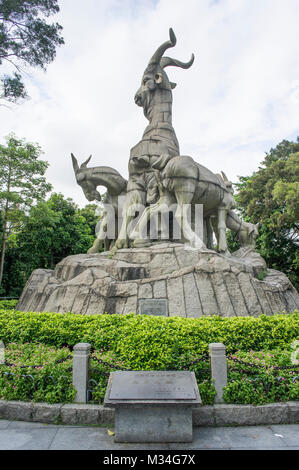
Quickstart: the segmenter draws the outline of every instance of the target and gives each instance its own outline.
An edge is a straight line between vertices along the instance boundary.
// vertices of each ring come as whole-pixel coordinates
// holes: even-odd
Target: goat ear
[[[155,76],[155,82],[158,84],[162,83],[163,79],[163,75],[162,74],[158,72]]]
[[[176,83],[172,82],[170,82],[171,89],[173,89],[178,85]]]

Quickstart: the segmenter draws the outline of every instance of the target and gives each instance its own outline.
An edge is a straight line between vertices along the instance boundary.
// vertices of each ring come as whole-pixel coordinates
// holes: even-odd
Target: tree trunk
[[[3,273],[5,256],[6,245],[7,235],[8,212],[9,209],[8,196],[6,199],[4,213],[3,232],[1,246],[0,270],[0,285],[1,287],[3,277]],[[11,165],[9,164],[8,178],[7,187],[7,193],[11,192],[10,191],[11,185]]]

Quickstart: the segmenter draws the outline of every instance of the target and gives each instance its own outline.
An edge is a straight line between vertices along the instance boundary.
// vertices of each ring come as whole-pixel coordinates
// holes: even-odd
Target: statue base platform
[[[113,257],[110,252],[94,254],[84,254],[69,256],[56,265],[55,270],[39,269],[33,271],[18,302],[17,309],[21,311],[52,312],[71,312],[81,314],[121,314],[132,313],[189,317],[199,317],[207,315],[236,316],[257,316],[263,313],[269,315],[292,312],[299,307],[299,295],[288,279],[283,273],[267,268],[265,262],[259,254],[249,249],[241,249],[227,257],[211,250],[195,250],[178,243],[157,243],[147,247],[118,250]]]

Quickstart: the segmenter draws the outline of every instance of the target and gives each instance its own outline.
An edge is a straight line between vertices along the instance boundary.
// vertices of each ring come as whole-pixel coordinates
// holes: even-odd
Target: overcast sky
[[[144,69],[155,50],[163,42],[169,39],[168,30],[172,26],[177,38],[177,45],[166,54],[182,61],[189,61],[192,51],[195,55],[194,65],[188,70],[171,67],[167,68],[168,77],[178,85],[173,91],[173,123],[180,145],[181,154],[189,155],[216,173],[223,170],[232,181],[236,182],[239,175],[249,175],[256,170],[267,152],[283,139],[295,140],[299,131],[299,0],[84,0],[59,0],[60,13],[51,18],[63,26],[64,45],[58,49],[55,61],[49,65],[46,72],[31,70],[26,81],[31,99],[21,105],[0,108],[1,139],[12,131],[19,137],[40,144],[44,152],[43,158],[50,163],[46,178],[53,184],[55,192],[61,192],[83,207],[87,202],[80,187],[76,183],[69,154],[73,152],[80,162],[93,155],[90,166],[104,165],[114,167],[126,178],[130,150],[141,138],[147,123],[142,111],[134,102],[134,95],[139,86]]]

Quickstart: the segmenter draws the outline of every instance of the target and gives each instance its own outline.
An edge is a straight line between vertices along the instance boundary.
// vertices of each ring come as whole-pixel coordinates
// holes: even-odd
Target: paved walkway
[[[113,436],[109,435],[106,427],[76,426],[54,425],[28,422],[0,420],[0,450],[131,450],[209,450],[299,450],[299,424],[285,425],[222,427],[198,427],[194,428],[192,443],[156,444],[115,444]]]

